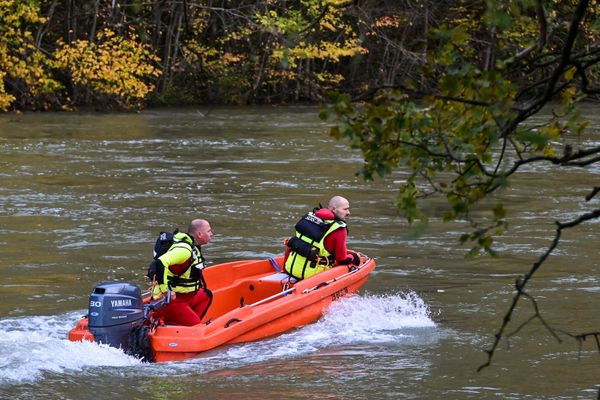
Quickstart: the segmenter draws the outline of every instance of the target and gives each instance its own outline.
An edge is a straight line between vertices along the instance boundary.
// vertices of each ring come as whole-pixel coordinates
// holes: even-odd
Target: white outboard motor
[[[96,286],[90,296],[88,316],[88,328],[97,343],[103,343],[114,347],[123,349],[126,353],[134,354],[137,352],[131,347],[135,347],[132,337],[132,333],[139,330],[146,320],[144,314],[144,305],[139,287],[130,283],[116,282],[106,282]]]

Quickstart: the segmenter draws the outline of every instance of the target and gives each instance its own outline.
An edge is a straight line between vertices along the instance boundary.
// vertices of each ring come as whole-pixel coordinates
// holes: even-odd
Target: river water
[[[393,203],[402,172],[367,184],[354,176],[361,163],[361,155],[327,136],[327,125],[317,118],[318,109],[306,107],[157,110],[133,114],[33,114],[0,116],[0,240],[2,255],[0,293],[0,398],[39,399],[362,399],[587,399],[597,397],[600,356],[592,340],[581,345],[563,335],[561,344],[536,320],[501,344],[491,367],[477,373],[512,298],[514,279],[525,272],[550,243],[555,220],[567,221],[582,211],[599,207],[600,200],[585,202],[584,196],[599,183],[600,168],[566,172],[549,165],[530,168],[499,196],[509,207],[510,230],[497,244],[502,256],[466,259],[457,237],[469,227],[460,223],[444,224],[436,217],[419,237],[398,215]],[[89,294],[96,283],[109,280],[128,281],[145,287],[144,272],[150,260],[154,239],[160,230],[186,227],[191,217],[209,218],[216,237],[203,249],[209,263],[279,255],[298,217],[338,193],[351,201],[349,246],[375,258],[378,266],[359,295],[339,301],[319,322],[267,340],[213,350],[198,358],[180,362],[147,365],[113,348],[66,341],[67,332],[85,312]],[[530,288],[547,322],[573,333],[599,330],[600,272],[598,265],[598,221],[564,233],[560,247],[542,268]],[[583,112],[593,122],[583,137],[570,139],[574,145],[600,145],[600,118],[590,105]],[[509,332],[532,315],[532,304],[521,301]],[[434,215],[442,214],[437,203],[430,203]]]

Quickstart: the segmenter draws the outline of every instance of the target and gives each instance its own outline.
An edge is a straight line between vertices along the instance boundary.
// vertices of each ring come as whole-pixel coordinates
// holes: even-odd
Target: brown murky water
[[[572,339],[559,344],[536,322],[502,344],[492,367],[477,373],[511,299],[513,282],[548,245],[555,220],[570,220],[579,211],[598,207],[600,201],[585,202],[584,197],[600,180],[600,169],[565,172],[548,165],[523,173],[501,196],[509,206],[510,232],[500,241],[501,257],[466,260],[456,238],[465,226],[434,221],[424,234],[415,240],[393,205],[400,174],[367,185],[353,176],[360,165],[360,155],[329,138],[315,108],[232,108],[147,111],[139,114],[32,114],[0,117],[0,232],[2,280],[0,284],[0,397],[27,399],[218,399],[243,397],[248,399],[466,399],[509,398],[513,399],[596,398],[600,358],[593,343],[584,343],[581,353]],[[210,263],[236,259],[268,257],[282,253],[282,242],[302,214],[335,194],[351,199],[350,246],[376,258],[378,265],[360,296],[341,301],[320,322],[269,340],[219,349],[191,361],[153,365],[143,364],[114,349],[65,341],[67,331],[86,310],[87,295],[96,283],[109,280],[131,281],[142,286],[155,235],[161,230],[185,227],[190,218],[202,216],[210,220],[216,235],[204,251]],[[599,329],[600,271],[598,264],[598,221],[565,233],[561,246],[540,272],[531,288],[548,322],[574,332]],[[600,144],[600,120],[592,105],[583,112],[595,121],[581,142]],[[521,303],[512,329],[532,314],[530,304]]]

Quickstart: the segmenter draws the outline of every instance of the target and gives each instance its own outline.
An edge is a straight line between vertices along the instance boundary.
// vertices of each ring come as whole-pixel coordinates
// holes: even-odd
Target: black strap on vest
[[[194,292],[197,292],[201,288],[207,288],[206,283],[201,269],[197,268],[193,265],[194,253],[196,245],[192,243],[191,244],[184,240],[176,241],[172,247],[173,249],[175,245],[181,244],[185,244],[189,249],[191,253],[190,258],[190,265],[186,270],[193,268],[190,272],[190,278],[184,278],[176,275],[167,277],[167,286],[171,291],[175,287],[182,287],[189,288],[194,287]],[[198,255],[199,263],[204,263],[205,261],[200,250],[198,248]]]

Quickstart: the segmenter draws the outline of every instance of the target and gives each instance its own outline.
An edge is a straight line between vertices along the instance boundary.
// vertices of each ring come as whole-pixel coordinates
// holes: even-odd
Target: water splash
[[[66,339],[70,325],[81,316],[81,312],[54,316],[39,316],[14,319],[2,319],[2,325],[8,327],[0,337],[0,385],[33,382],[42,379],[45,372],[64,373],[71,373],[83,370],[88,367],[109,366],[126,366],[137,365],[141,363],[138,359],[124,354],[121,350],[104,345],[87,342],[71,342]]]
[[[226,369],[234,369],[257,363],[300,357],[331,348],[367,345],[395,344],[425,345],[438,338],[435,328],[436,324],[431,318],[431,311],[422,299],[414,292],[389,295],[372,295],[350,296],[332,304],[323,317],[317,322],[270,339],[227,347],[220,350],[209,352],[199,358],[191,359],[171,365],[171,369],[181,374],[194,374]]]
[[[68,331],[80,316],[80,312],[48,317],[32,317],[0,320],[4,326],[11,326],[0,338],[0,385],[27,383],[43,380],[45,372],[64,374],[79,374],[86,370],[111,366],[125,367],[130,375],[145,376],[184,374],[200,374],[227,368],[238,368],[266,361],[292,358],[312,353],[330,347],[388,343],[413,343],[415,337],[423,335],[423,329],[430,330],[435,327],[429,308],[421,298],[413,292],[407,294],[350,296],[334,303],[318,322],[273,338],[255,342],[225,347],[208,352],[201,357],[180,362],[155,364],[143,363],[117,349],[88,342],[70,342],[66,339]]]
[[[435,323],[431,320],[429,307],[414,292],[387,296],[353,296],[333,304],[318,324],[307,326],[301,335],[306,338],[307,344],[317,342],[323,345],[343,345],[353,343],[376,343],[395,342],[400,338],[410,336],[409,331],[413,328],[435,327]]]

